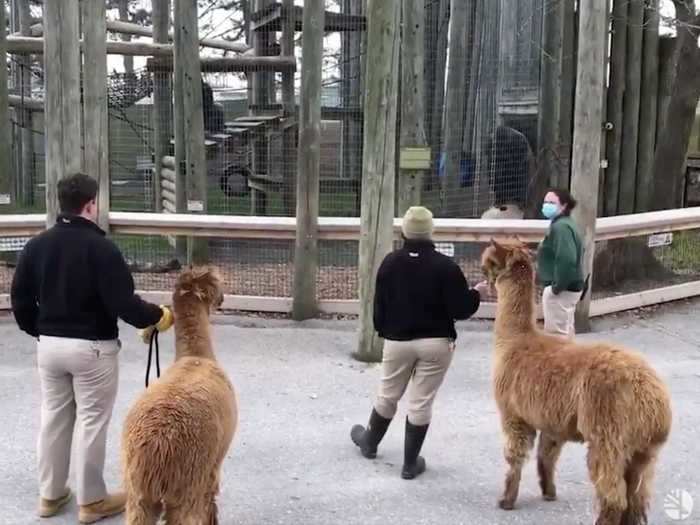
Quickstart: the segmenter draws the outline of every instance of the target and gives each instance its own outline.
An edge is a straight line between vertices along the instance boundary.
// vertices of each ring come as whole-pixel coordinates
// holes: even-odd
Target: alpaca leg
[[[627,486],[627,498],[628,506],[622,517],[621,525],[648,525],[647,512],[651,495],[651,487],[653,479],[653,473],[656,460],[656,451],[646,451],[634,455],[625,472],[625,479]]]
[[[556,487],[554,481],[556,463],[560,455],[564,442],[556,439],[545,433],[541,432],[539,436],[538,445],[537,466],[540,484],[542,490],[543,498],[547,501],[552,501],[556,500]]]
[[[216,498],[219,492],[219,480],[218,475],[215,475],[212,481],[212,487],[208,495],[209,500],[208,515],[208,521],[205,521],[205,524],[210,525],[219,525],[218,514],[218,507],[216,502]]]
[[[624,461],[621,454],[611,452],[609,448],[590,445],[587,460],[590,477],[595,487],[600,508],[598,518],[594,525],[620,525],[623,514],[627,507],[627,489],[624,474]]]
[[[512,510],[518,497],[519,488],[523,466],[531,449],[533,448],[536,432],[533,428],[521,421],[506,421],[503,426],[506,441],[504,453],[506,461],[509,467],[506,477],[504,494],[499,503],[500,508],[504,510]]]
[[[162,509],[161,505],[137,500],[133,498],[127,498],[126,511],[125,519],[126,525],[156,525],[161,513]]]
[[[207,522],[209,511],[209,502],[202,503],[190,501],[176,506],[167,505],[166,508],[164,521],[166,525],[200,525]]]

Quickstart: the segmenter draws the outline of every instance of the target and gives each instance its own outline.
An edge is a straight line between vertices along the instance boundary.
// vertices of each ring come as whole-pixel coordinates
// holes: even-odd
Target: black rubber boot
[[[356,425],[351,428],[351,439],[360,449],[363,456],[369,459],[375,459],[378,446],[385,434],[392,419],[387,419],[378,414],[373,408],[366,430],[362,425]]]
[[[406,421],[404,453],[404,462],[401,477],[408,480],[413,479],[424,472],[426,468],[426,463],[423,457],[419,456],[429,425],[418,426],[411,424],[407,417]]]

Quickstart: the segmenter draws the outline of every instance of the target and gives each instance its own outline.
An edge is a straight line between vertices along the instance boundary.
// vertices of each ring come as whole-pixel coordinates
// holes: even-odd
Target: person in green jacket
[[[575,335],[574,320],[575,308],[581,297],[585,285],[582,268],[583,244],[576,225],[570,216],[577,202],[566,189],[552,189],[546,194],[542,208],[542,214],[552,222],[546,237],[539,246],[537,272],[539,283],[544,286],[542,301],[545,331],[571,338]]]

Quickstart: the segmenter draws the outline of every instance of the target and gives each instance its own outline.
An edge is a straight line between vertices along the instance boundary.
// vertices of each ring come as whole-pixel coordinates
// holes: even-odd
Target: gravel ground
[[[420,478],[410,483],[399,478],[402,457],[404,404],[391,427],[374,462],[361,458],[349,439],[350,425],[366,421],[379,377],[379,367],[355,362],[349,356],[355,344],[355,321],[315,321],[299,324],[287,320],[229,316],[217,318],[213,332],[218,356],[234,382],[240,399],[240,427],[225,464],[219,504],[222,524],[257,525],[261,524],[318,525],[336,524],[563,525],[593,523],[592,490],[585,467],[585,448],[572,444],[565,447],[558,471],[559,502],[545,503],[539,498],[534,463],[527,464],[516,511],[506,512],[496,509],[505,471],[497,412],[490,391],[491,324],[473,321],[461,325],[457,353],[435,405],[435,418],[423,447],[429,470]],[[671,490],[684,490],[696,499],[696,508],[683,523],[700,523],[700,460],[696,451],[700,437],[700,325],[697,321],[697,301],[648,311],[641,315],[621,315],[596,321],[596,333],[581,338],[619,341],[644,353],[667,382],[673,395],[674,427],[670,441],[663,451],[657,472],[650,523],[656,525],[678,524],[664,512],[664,499]],[[0,462],[0,523],[10,525],[40,523],[34,516],[37,495],[35,457],[39,399],[33,340],[20,334],[7,317],[0,324]],[[119,481],[118,449],[121,424],[129,406],[142,391],[147,353],[132,329],[124,327],[121,361],[120,390],[111,427],[106,475],[109,486],[116,487]],[[63,515],[47,523],[64,525],[76,523],[76,507],[72,503]],[[162,338],[164,367],[172,360],[172,334]],[[123,523],[122,516],[105,522],[110,525]]]

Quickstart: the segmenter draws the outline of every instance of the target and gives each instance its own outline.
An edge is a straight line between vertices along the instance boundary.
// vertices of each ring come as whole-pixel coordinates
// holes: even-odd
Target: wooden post
[[[431,39],[428,45],[435,44],[435,52],[429,64],[432,71],[433,87],[434,92],[431,98],[429,142],[432,149],[432,161],[436,167],[441,151],[443,131],[443,122],[445,95],[445,85],[448,41],[450,0],[439,0],[435,7],[435,26],[434,39]],[[432,173],[437,173],[435,168]]]
[[[343,94],[342,98],[344,107],[349,108],[361,108],[362,104],[361,95],[361,44],[364,31],[345,31],[342,36],[343,66],[343,82],[342,86]],[[355,115],[347,115],[343,120],[342,137],[341,178],[358,180],[361,176],[362,121]],[[350,15],[362,15],[362,3],[358,0],[343,0],[343,12]],[[354,212],[359,215],[359,208]],[[357,203],[360,199],[355,199]]]
[[[302,64],[298,161],[297,197],[296,214],[297,222],[294,264],[293,319],[302,320],[314,317],[318,312],[316,292],[316,283],[318,268],[318,225],[320,180],[321,102],[325,5],[323,0],[305,0],[303,13]]]
[[[296,123],[292,125],[286,125],[282,138],[283,159],[281,163],[283,186],[283,202],[286,215],[293,216],[295,210],[296,170],[296,147],[297,127]],[[294,58],[295,18],[294,0],[284,0],[283,9],[287,13],[282,26],[281,47],[281,55]],[[287,70],[282,73],[282,106],[284,118],[293,120],[296,115],[296,107],[294,81],[294,71]]]
[[[628,24],[628,6],[629,0],[614,0],[612,12],[612,36],[610,66],[610,84],[607,94],[607,122],[612,128],[606,134],[606,149],[607,167],[605,173],[604,194],[605,198],[604,211],[605,215],[612,216],[617,214],[619,197],[623,127],[623,106],[626,82],[627,38]]]
[[[381,361],[382,343],[373,327],[373,305],[377,271],[383,259],[392,250],[395,183],[395,158],[399,52],[400,40],[399,26],[400,2],[373,1],[368,3],[367,68],[364,123],[363,171],[361,213],[361,235],[359,251],[359,297],[361,305],[359,343],[355,358],[364,361]]]
[[[559,132],[561,105],[561,87],[564,1],[547,2],[544,13],[541,56],[540,63],[541,71],[538,122],[538,177],[545,181],[547,186],[560,184],[558,157],[559,149]],[[539,194],[536,198],[543,197]]]
[[[444,143],[445,162],[444,173],[441,183],[441,209],[443,214],[449,214],[457,207],[457,203],[449,207],[448,199],[459,186],[464,126],[462,117],[464,113],[465,91],[464,83],[466,71],[465,53],[468,48],[467,43],[468,3],[463,0],[451,0],[450,9],[449,40],[449,59],[447,75],[445,113],[451,117],[445,120]]]
[[[177,213],[185,213],[187,208],[186,203],[186,194],[187,172],[185,140],[186,142],[184,96],[184,76],[182,67],[173,67],[173,83],[174,99],[173,112],[175,152],[175,208]],[[179,260],[187,260],[187,239],[183,237],[176,237],[176,253]],[[181,25],[174,22],[173,41],[181,41]]]
[[[618,214],[627,214],[635,212],[635,202],[637,179],[637,160],[639,129],[639,121],[643,46],[644,0],[627,0],[629,7],[628,19],[627,40],[625,86],[623,108],[623,139],[621,145],[620,184],[618,207]]]
[[[43,9],[44,23],[45,118],[46,140],[46,199],[47,225],[53,225],[58,212],[57,183],[60,179],[81,170],[82,157],[81,144],[80,56],[79,35],[79,0],[63,0],[59,2],[46,2]]]
[[[424,0],[402,0],[402,23],[403,31],[401,41],[401,116],[400,147],[426,146],[426,141],[424,127],[424,85],[423,81],[424,67]],[[409,169],[400,171],[399,178],[398,205],[398,213],[401,217],[410,206],[420,204],[422,184],[422,171]]]
[[[21,192],[23,205],[29,207],[34,205],[35,170],[34,153],[33,110],[26,108],[18,112],[22,129],[21,133],[22,161],[22,170],[21,177],[22,185]],[[31,98],[31,92],[32,76],[31,71],[32,59],[31,55],[19,56],[19,62],[21,70],[21,89],[20,96],[24,98]],[[18,0],[19,9],[20,31],[23,36],[30,36],[32,23],[29,0]]]
[[[8,84],[6,52],[6,18],[4,2],[0,14],[0,64],[3,64],[0,68],[0,212],[6,207],[12,204],[11,199],[12,188],[11,151],[10,128],[8,96]]]
[[[269,141],[266,136],[259,134],[253,142],[253,160],[252,164],[253,170],[256,174],[269,174],[270,167],[269,148]],[[262,71],[255,71],[249,76],[252,87],[252,104],[262,106],[270,104],[269,89],[269,73]],[[270,34],[262,31],[252,31],[254,55],[263,56],[267,54],[270,42]],[[266,195],[253,189],[250,197],[255,200],[255,214],[267,215]],[[269,0],[253,0],[254,12],[258,12],[263,9],[269,4]]]
[[[563,11],[562,71],[561,80],[559,137],[560,165],[558,186],[566,188],[570,187],[573,119],[573,114],[576,68],[576,7],[574,1],[565,1]]]
[[[154,135],[154,173],[153,190],[155,195],[154,208],[156,212],[162,212],[162,189],[161,184],[162,158],[170,153],[170,141],[172,137],[171,121],[173,117],[172,104],[172,90],[171,73],[158,70],[154,74],[153,98],[154,102],[152,111]],[[170,0],[153,0],[153,35],[154,43],[167,43],[169,39],[170,17]]]
[[[673,89],[673,84],[676,70],[677,56],[674,52],[676,47],[677,37],[667,36],[659,37],[659,54],[658,58],[659,62],[657,112],[656,141],[663,132]]]
[[[608,11],[604,2],[597,0],[579,0],[579,11],[578,61],[574,118],[574,129],[571,189],[579,204],[573,212],[574,218],[582,232],[584,241],[584,274],[591,275],[595,248],[595,229],[600,173],[602,124],[603,120],[602,109],[604,92],[605,58],[607,47],[607,33]],[[577,306],[577,331],[590,331],[589,315],[591,292]]]
[[[642,76],[639,127],[638,164],[636,191],[636,201],[635,212],[644,212],[650,210],[654,179],[653,168],[655,145],[659,71],[659,25],[660,19],[658,10],[659,6],[658,0],[648,0],[645,12]]]
[[[186,185],[185,192],[187,211],[191,213],[207,213],[207,170],[204,134],[202,84],[199,56],[197,0],[175,0],[175,24],[177,28],[175,35],[175,67],[181,82],[184,136],[184,159],[186,167]],[[188,259],[197,264],[208,263],[207,239],[195,238],[188,240]]]
[[[109,231],[110,185],[108,135],[107,65],[106,44],[106,4],[102,2],[83,2],[82,7],[84,38],[85,42],[84,51],[84,139],[85,171],[97,180],[99,185],[98,200],[98,224],[105,231]]]

